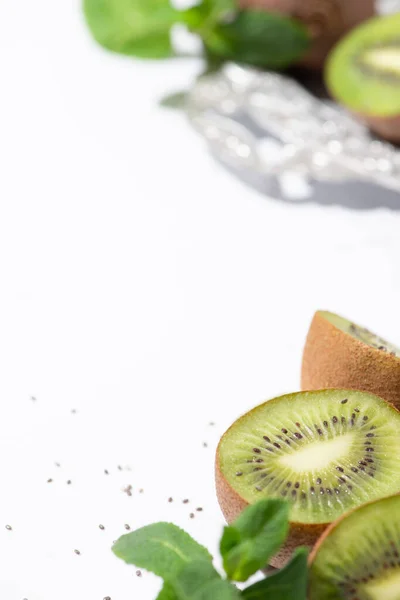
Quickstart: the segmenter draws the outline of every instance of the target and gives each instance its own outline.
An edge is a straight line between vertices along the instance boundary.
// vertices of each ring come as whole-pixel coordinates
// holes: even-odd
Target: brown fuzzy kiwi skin
[[[314,524],[306,524],[291,522],[288,537],[285,543],[280,550],[269,562],[270,565],[277,568],[283,567],[290,559],[295,549],[299,546],[303,546],[312,547],[328,526],[330,523]],[[219,445],[216,452],[215,473],[215,477],[217,497],[223,514],[228,524],[232,523],[248,505],[249,503],[236,492],[226,480],[221,471],[219,463]]]
[[[365,121],[372,131],[384,139],[391,142],[396,143],[400,143],[400,114],[392,117],[383,117],[367,115],[360,115],[363,120]]]
[[[311,49],[299,64],[314,69],[321,69],[326,57],[333,46],[343,35],[362,22],[375,15],[375,0],[240,0],[240,6],[244,8],[263,9],[277,12],[297,18],[305,24],[310,34],[312,41]]]
[[[372,393],[392,403],[396,408],[400,410],[400,358],[369,346],[337,328],[325,318],[321,313],[317,312],[314,317],[309,330],[303,354],[301,382],[302,390],[316,390],[324,388],[354,389]]]

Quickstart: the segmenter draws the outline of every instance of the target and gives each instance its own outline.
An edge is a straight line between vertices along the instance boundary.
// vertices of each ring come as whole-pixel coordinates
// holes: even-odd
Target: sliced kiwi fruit
[[[352,390],[324,390],[290,394],[268,401],[239,418],[221,438],[216,455],[216,484],[219,503],[228,522],[232,522],[247,505],[266,497],[287,499],[291,506],[290,519],[291,523],[290,534],[285,546],[270,564],[281,567],[298,545],[312,545],[329,524],[346,512],[369,501],[400,491],[400,413],[388,403],[374,395]]]
[[[345,388],[369,391],[376,394],[393,403],[400,409],[400,349],[366,329],[342,317],[327,311],[318,311],[315,315],[311,324],[304,350],[303,357],[301,386],[303,390],[309,390],[325,388]]]
[[[374,18],[359,26],[350,33],[338,44],[329,57],[326,68],[326,80],[328,88],[336,99],[354,112],[359,113],[377,133],[392,141],[400,141],[400,13],[392,15]]]
[[[240,5],[244,8],[263,8],[269,11],[274,11],[294,17],[303,23],[307,28],[312,42],[310,50],[301,61],[302,65],[315,69],[320,69],[323,65],[327,55],[333,46],[346,32],[375,14],[375,0],[358,0],[354,1],[344,0],[240,0]]]
[[[400,496],[392,496],[372,502],[354,510],[329,527],[318,542],[310,557],[309,600],[400,600]]]

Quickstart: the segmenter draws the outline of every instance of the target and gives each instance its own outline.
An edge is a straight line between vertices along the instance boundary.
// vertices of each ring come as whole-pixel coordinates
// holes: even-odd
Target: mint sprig
[[[258,570],[266,566],[267,562],[285,541],[289,528],[288,514],[289,510],[287,503],[276,499],[266,499],[246,509],[232,525],[225,528],[221,540],[220,547],[225,573],[223,577],[214,567],[211,556],[207,550],[177,526],[169,523],[155,523],[123,536],[113,545],[113,552],[126,562],[153,572],[164,580],[164,585],[156,600],[242,600],[306,600],[307,574],[307,549],[297,549],[291,562],[283,569],[240,591],[231,580],[244,582]]]
[[[206,57],[216,57],[223,60],[233,60],[258,66],[279,69],[284,68],[300,58],[306,51],[309,45],[309,36],[305,28],[300,22],[280,14],[251,10],[239,10],[238,0],[203,0],[189,9],[181,10],[175,9],[169,0],[83,0],[83,10],[90,31],[99,44],[110,50],[140,58],[155,59],[169,58],[175,54],[170,34],[174,25],[183,24],[190,31],[201,38]]]

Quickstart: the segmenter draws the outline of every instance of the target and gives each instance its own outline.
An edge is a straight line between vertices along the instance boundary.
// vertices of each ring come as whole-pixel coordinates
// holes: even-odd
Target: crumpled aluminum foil
[[[199,79],[189,94],[187,107],[190,120],[197,130],[207,141],[213,154],[239,176],[270,194],[291,201],[315,199],[315,192],[321,182],[329,184],[331,197],[329,203],[341,203],[341,184],[350,181],[380,187],[381,193],[380,202],[368,201],[366,206],[385,205],[400,208],[400,149],[373,137],[368,128],[332,101],[318,98],[293,78],[273,72],[264,72],[234,64],[227,64],[218,72],[206,75]],[[383,200],[382,190],[390,191],[390,199]],[[347,197],[345,204],[352,205]]]

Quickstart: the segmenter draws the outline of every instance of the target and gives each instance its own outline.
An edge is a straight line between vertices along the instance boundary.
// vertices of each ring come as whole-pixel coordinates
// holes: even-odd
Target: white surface
[[[266,398],[298,388],[300,354],[312,311],[321,306],[354,318],[399,344],[400,340],[398,258],[400,254],[400,214],[382,210],[357,214],[338,207],[289,206],[261,196],[241,184],[215,164],[181,115],[159,110],[157,100],[164,92],[179,89],[192,79],[200,66],[194,63],[144,64],[104,53],[91,42],[81,21],[78,2],[22,1],[0,3],[1,112],[0,295],[0,470],[2,483],[0,509],[0,597],[5,600],[103,600],[153,599],[160,582],[146,574],[137,579],[135,570],[116,560],[108,548],[128,523],[134,528],[153,520],[170,519],[182,525],[213,550],[223,522],[213,492],[213,452],[219,435],[237,415]],[[205,508],[193,521],[188,515],[197,505]],[[134,486],[132,498],[120,491],[127,484]],[[117,470],[118,464],[133,470]]]

